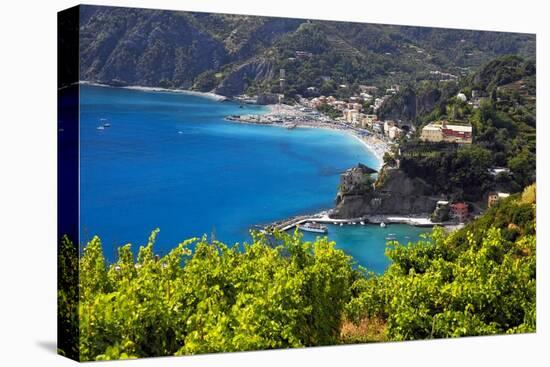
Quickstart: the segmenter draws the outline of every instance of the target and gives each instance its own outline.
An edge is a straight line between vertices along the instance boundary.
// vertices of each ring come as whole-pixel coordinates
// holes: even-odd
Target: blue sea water
[[[359,225],[345,225],[341,227],[337,225],[328,224],[328,236],[330,240],[335,241],[337,247],[345,251],[347,254],[352,256],[356,264],[364,267],[371,271],[379,273],[383,272],[390,264],[390,259],[385,256],[385,251],[388,245],[387,243],[397,241],[401,244],[406,244],[422,239],[422,234],[430,231],[429,229],[411,226],[404,224],[388,224],[385,228],[372,224],[363,226]],[[318,235],[312,233],[304,233],[304,240],[313,241]]]
[[[248,231],[253,225],[332,207],[341,172],[359,162],[376,167],[380,164],[372,153],[357,140],[342,132],[317,129],[294,129],[233,123],[223,120],[229,114],[264,113],[264,107],[247,105],[241,108],[234,102],[221,102],[198,96],[179,93],[145,91],[82,85],[80,95],[80,212],[81,240],[85,242],[95,235],[101,236],[108,261],[116,260],[116,247],[131,242],[135,250],[146,241],[151,231],[159,226],[160,232],[155,246],[157,252],[163,254],[185,239],[215,232],[217,239],[227,243],[249,241]],[[389,262],[384,256],[386,231],[372,226],[353,228],[331,226],[329,237],[356,259],[359,264],[382,272]],[[391,230],[416,239],[420,230],[407,226],[397,227]],[[107,119],[111,126],[98,131],[102,119]]]

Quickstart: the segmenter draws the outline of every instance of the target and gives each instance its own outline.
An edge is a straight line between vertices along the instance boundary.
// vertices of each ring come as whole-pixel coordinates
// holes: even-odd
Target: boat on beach
[[[318,233],[325,233],[329,232],[327,226],[320,224],[308,222],[306,223],[298,226],[298,229],[302,230],[302,231]]]

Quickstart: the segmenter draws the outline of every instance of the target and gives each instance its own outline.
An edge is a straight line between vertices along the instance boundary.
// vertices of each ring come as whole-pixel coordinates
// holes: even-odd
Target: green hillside
[[[277,91],[280,67],[286,69],[287,94],[304,93],[308,86],[322,87],[328,77],[336,84],[374,84],[382,86],[431,79],[430,71],[441,71],[458,76],[464,75],[499,55],[512,54],[534,58],[535,35],[340,22],[264,17],[93,6],[83,5],[81,9],[80,45],[81,59],[81,79],[118,85],[126,84],[214,90],[222,94],[233,95],[249,90],[262,92]],[[294,61],[296,51],[312,52],[311,57]],[[334,85],[324,85],[326,92],[334,90]]]

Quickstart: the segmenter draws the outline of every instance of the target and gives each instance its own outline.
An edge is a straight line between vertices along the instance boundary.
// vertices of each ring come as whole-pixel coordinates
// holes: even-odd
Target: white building
[[[399,128],[396,126],[392,126],[391,128],[390,126],[388,133],[388,137],[393,140],[400,138],[403,134],[403,130]]]

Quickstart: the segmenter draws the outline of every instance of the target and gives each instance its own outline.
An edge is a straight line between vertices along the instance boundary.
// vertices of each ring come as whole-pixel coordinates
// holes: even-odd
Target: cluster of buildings
[[[399,124],[392,120],[387,120],[383,121],[379,120],[376,114],[364,114],[351,109],[344,112],[344,117],[345,121],[358,128],[367,129],[379,134],[387,137],[391,140],[395,140],[405,135],[405,131],[397,125]]]
[[[445,200],[441,200],[436,203],[436,211],[443,210],[448,210],[448,215],[449,219],[452,219],[462,223],[466,222],[471,214],[467,202],[459,201],[451,203]],[[489,208],[495,205],[501,200],[509,197],[511,195],[509,193],[501,192],[493,192],[488,195],[487,204]]]
[[[366,102],[371,102],[375,112],[382,106],[384,102],[399,91],[400,89],[399,85],[392,85],[386,90],[384,95],[379,97],[374,98],[378,93],[378,87],[366,85],[358,85],[359,91],[357,95],[349,97],[349,102],[338,100],[332,96],[322,96],[311,99],[312,107],[318,107],[323,104],[327,104],[332,105],[342,111],[346,108],[351,109],[357,109],[361,112],[357,105],[362,105]],[[313,86],[307,88],[308,92],[316,92],[319,90]],[[341,88],[348,88],[348,85],[343,84],[338,86]],[[356,106],[349,106],[348,103],[356,103]]]
[[[339,100],[333,96],[320,96],[311,99],[308,102],[311,108],[318,108],[324,105],[329,105],[333,107],[342,112],[347,109],[352,109],[361,112],[363,105],[364,100],[357,97],[350,97],[348,102],[341,100]]]
[[[421,140],[431,142],[443,142],[463,144],[471,144],[473,136],[472,133],[472,126],[468,124],[449,123],[447,120],[443,120],[430,123],[422,128],[421,137],[420,135]]]
[[[362,129],[368,129],[394,140],[402,136],[404,132],[395,121],[379,121],[376,112],[383,104],[386,100],[399,91],[399,85],[393,85],[386,90],[386,94],[374,99],[374,95],[378,93],[378,87],[366,85],[359,85],[359,94],[349,97],[347,101],[337,99],[333,96],[321,96],[313,98],[309,100],[303,99],[302,104],[310,108],[319,109],[322,105],[327,105],[331,106],[342,113],[342,117],[336,119]],[[364,110],[364,102],[371,102],[375,113],[369,113]],[[316,87],[310,87],[312,91],[316,91]]]

